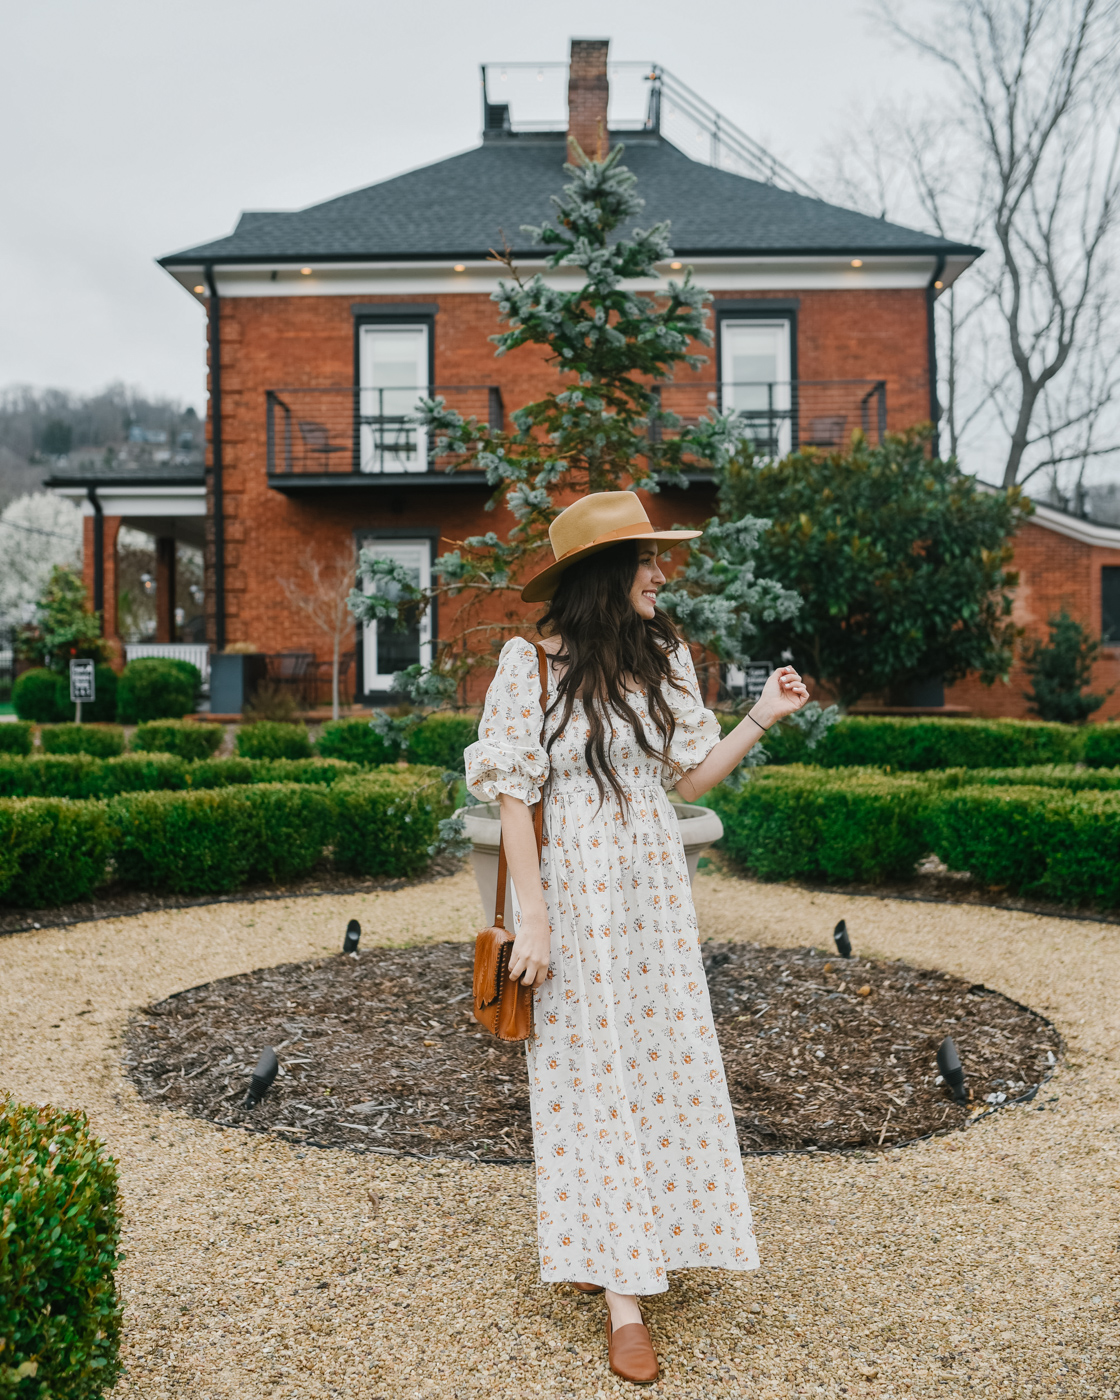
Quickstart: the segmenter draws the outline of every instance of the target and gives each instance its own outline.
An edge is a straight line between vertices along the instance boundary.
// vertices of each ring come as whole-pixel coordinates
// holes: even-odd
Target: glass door
[[[721,326],[722,407],[724,412],[736,414],[744,426],[758,456],[768,458],[785,456],[792,448],[792,427],[790,365],[790,323],[787,319],[737,321],[726,319]]]
[[[366,692],[393,690],[393,675],[416,663],[429,665],[431,658],[430,610],[426,610],[416,624],[402,631],[395,630],[392,621],[382,620],[364,627],[364,688]],[[366,539],[361,546],[378,557],[394,560],[410,572],[413,584],[420,588],[428,587],[431,580],[431,546],[428,540],[402,540],[382,541]],[[395,599],[399,594],[399,587],[389,579],[364,582],[364,591],[369,592],[375,587],[380,595]]]
[[[427,431],[411,420],[417,411],[418,400],[429,393],[429,333],[427,325],[363,325],[360,330],[359,353],[360,387],[359,397],[360,451],[359,471],[366,473],[427,471]]]

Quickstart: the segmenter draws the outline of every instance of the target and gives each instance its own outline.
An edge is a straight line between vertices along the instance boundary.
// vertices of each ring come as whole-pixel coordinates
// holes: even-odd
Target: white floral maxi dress
[[[554,712],[543,735],[538,662],[534,646],[518,638],[505,645],[486,702],[477,743],[466,749],[467,785],[477,798],[492,801],[505,792],[534,805],[546,777],[541,872],[551,930],[550,978],[536,993],[534,1037],[528,1042],[542,1280],[592,1282],[626,1295],[665,1292],[668,1270],[701,1266],[754,1270],[759,1263],[735,1125],[711,1011],[683,846],[664,784],[676,780],[671,771],[642,752],[630,727],[615,716],[609,759],[630,800],[626,823],[610,788],[602,804],[585,762],[586,721],[579,703],[549,759],[543,742],[560,721]],[[716,716],[704,708],[690,655],[683,645],[674,656],[674,672],[687,692],[665,691],[677,722],[670,755],[686,771],[701,762],[721,736]],[[644,696],[630,701],[652,735]]]

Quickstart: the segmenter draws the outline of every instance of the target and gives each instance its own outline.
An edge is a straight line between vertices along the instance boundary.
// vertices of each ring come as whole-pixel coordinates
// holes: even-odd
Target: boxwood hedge
[[[930,847],[953,870],[968,871],[974,878],[1009,891],[1071,905],[1090,904],[1109,908],[1120,903],[1120,791],[1072,791],[1030,786],[972,786],[941,793],[926,813]]]
[[[32,726],[29,722],[21,721],[0,724],[0,754],[6,754],[29,755],[32,750]]]
[[[316,864],[333,838],[335,815],[328,794],[314,785],[263,784],[186,793],[147,793],[119,796],[107,804],[106,817],[111,838],[115,874],[124,882],[144,889],[186,893],[224,893],[253,878],[281,881],[300,877]]]
[[[65,903],[87,897],[104,878],[111,843],[104,804],[97,802],[74,802],[59,798],[0,799],[0,901],[28,908]]]
[[[1093,767],[1120,768],[1120,721],[1113,721],[1108,723],[1089,725],[1082,730],[1081,758],[1084,763]]]
[[[187,762],[172,753],[133,753],[102,761],[82,755],[38,755],[28,758],[0,755],[0,797],[28,797],[103,798],[126,792],[195,790],[273,782],[309,783],[327,786],[339,779],[362,771],[357,765],[331,760],[283,760],[261,761],[232,758]]]
[[[236,748],[238,756],[254,759],[305,759],[313,755],[306,725],[271,721],[260,721],[239,726],[236,741]]]
[[[223,731],[219,725],[179,720],[157,720],[140,724],[131,738],[130,749],[139,752],[161,752],[170,753],[187,760],[199,760],[213,756],[222,741]]]
[[[811,754],[813,763],[827,767],[877,765],[905,771],[923,771],[952,768],[999,768],[1075,762],[1079,757],[1081,731],[1073,726],[1038,721],[848,716],[833,726]]]
[[[121,1308],[115,1284],[120,1234],[116,1164],[90,1132],[84,1114],[18,1103],[7,1095],[0,1102],[0,1394],[15,1400],[94,1400],[112,1387],[120,1372]]]
[[[450,712],[437,712],[427,716],[409,737],[408,756],[410,763],[437,766],[443,770],[464,774],[464,750],[478,739],[478,718]]]
[[[784,768],[760,769],[735,793],[719,787],[708,800],[724,822],[723,846],[736,861],[765,880],[802,879],[834,883],[871,882],[908,877],[928,848],[923,819],[929,788],[920,779],[890,778],[872,770],[829,772],[793,765]]]
[[[333,859],[340,868],[354,873],[368,875],[415,875],[429,862],[429,849],[437,840],[440,820],[451,815],[451,804],[439,769],[416,766],[407,768],[385,767],[371,774],[343,779],[329,790],[338,817]]]
[[[391,751],[380,734],[374,730],[367,719],[346,719],[329,722],[323,726],[316,744],[316,750],[321,757],[340,759],[367,766],[378,766],[395,760],[396,753]]]
[[[40,733],[40,743],[44,752],[51,754],[84,754],[99,758],[109,758],[122,754],[124,750],[124,730],[118,725],[93,725],[70,723],[42,727]]]
[[[121,674],[117,691],[117,719],[123,723],[130,724],[168,718],[178,719],[194,710],[197,695],[201,685],[201,673],[190,663],[175,659],[155,657],[143,657],[128,663]]]

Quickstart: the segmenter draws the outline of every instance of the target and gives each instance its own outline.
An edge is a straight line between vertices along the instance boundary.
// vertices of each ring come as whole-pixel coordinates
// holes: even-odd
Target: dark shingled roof
[[[482,257],[505,236],[521,256],[533,249],[520,227],[551,219],[550,195],[559,191],[563,178],[564,136],[513,136],[488,141],[470,151],[297,212],[245,212],[232,235],[160,259],[166,267],[212,260],[223,263],[316,260],[460,259]],[[638,178],[646,223],[669,219],[672,245],[679,256],[809,254],[859,255],[887,254],[976,256],[982,250],[906,228],[693,161],[663,137],[617,134],[612,140],[627,145],[623,161]]]

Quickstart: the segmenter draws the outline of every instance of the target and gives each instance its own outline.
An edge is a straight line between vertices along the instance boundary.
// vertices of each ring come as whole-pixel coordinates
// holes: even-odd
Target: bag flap
[[[499,994],[503,947],[512,941],[508,931],[497,926],[477,933],[475,949],[473,986],[474,1003],[477,1009],[497,1001]]]

